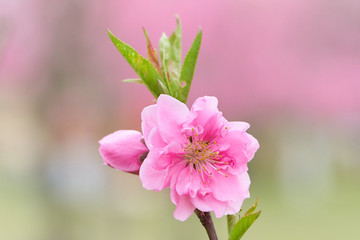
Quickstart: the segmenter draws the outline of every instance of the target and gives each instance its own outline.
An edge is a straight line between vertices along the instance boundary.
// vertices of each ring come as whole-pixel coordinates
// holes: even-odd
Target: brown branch
[[[200,220],[200,221],[206,230],[207,233],[209,237],[209,240],[218,240],[217,236],[213,223],[210,213],[211,212],[203,212],[197,209],[195,209],[195,213],[198,217]]]

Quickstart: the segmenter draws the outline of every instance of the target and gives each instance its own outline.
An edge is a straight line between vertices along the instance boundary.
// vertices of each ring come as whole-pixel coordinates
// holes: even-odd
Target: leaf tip
[[[144,34],[147,42],[148,44],[149,40],[148,34],[145,28],[146,27],[142,27]]]
[[[111,31],[109,30],[111,29],[108,29],[106,30],[108,35],[111,37],[113,35]]]
[[[161,36],[161,38],[166,38],[167,40],[168,36],[166,35],[167,34],[163,32]]]
[[[116,43],[114,41],[118,40],[117,39],[115,35],[109,30],[111,29],[107,29],[107,31],[108,35],[114,44]]]
[[[180,18],[178,14],[175,14],[176,21],[179,26],[181,23]]]

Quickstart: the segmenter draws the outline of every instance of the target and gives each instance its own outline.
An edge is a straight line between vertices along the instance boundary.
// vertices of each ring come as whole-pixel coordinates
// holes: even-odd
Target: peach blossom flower
[[[216,97],[202,97],[197,99],[190,110],[183,103],[168,95],[160,95],[156,104],[146,107],[142,113],[142,129],[146,145],[150,150],[140,169],[140,178],[145,189],[159,191],[170,186],[171,200],[176,206],[174,218],[184,221],[193,213],[196,208],[204,212],[214,211],[215,216],[219,218],[226,214],[235,214],[240,210],[243,200],[249,197],[250,180],[247,171],[247,164],[253,157],[259,146],[258,141],[245,131],[249,128],[249,123],[241,122],[228,122],[217,108],[218,102]]]

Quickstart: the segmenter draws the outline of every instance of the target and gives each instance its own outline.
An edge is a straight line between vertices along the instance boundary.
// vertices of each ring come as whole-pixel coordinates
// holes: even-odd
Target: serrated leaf
[[[144,82],[140,79],[125,79],[121,81],[124,81],[122,82],[131,83],[144,84]]]
[[[179,91],[178,95],[178,99],[183,102],[186,103],[193,77],[200,48],[202,37],[202,32],[201,28],[200,28],[193,42],[191,47],[186,56],[184,60],[184,63],[182,69],[181,68],[180,82],[182,86]]]
[[[238,240],[242,238],[242,237],[245,233],[251,226],[261,214],[261,211],[259,211],[242,217],[235,225],[230,235],[229,240]]]
[[[178,16],[176,16],[177,23],[177,27],[171,35],[169,39],[170,43],[170,61],[169,72],[172,80],[179,82],[179,80],[181,68],[182,52],[181,53],[182,45],[181,23]]]
[[[227,225],[228,231],[229,237],[230,235],[232,231],[232,230],[239,219],[239,215],[237,214],[233,214],[235,215],[227,215]]]
[[[159,49],[161,61],[161,69],[163,74],[163,78],[165,81],[165,82],[167,86],[169,82],[168,73],[168,65],[170,58],[170,42],[168,38],[165,33],[163,33],[160,39],[159,44]]]
[[[122,55],[138,75],[142,79],[144,83],[153,95],[157,98],[162,92],[159,87],[158,80],[162,80],[162,77],[150,62],[139,54],[130,46],[123,42],[117,38],[108,30],[109,36],[113,43]]]
[[[156,49],[154,49],[148,36],[147,32],[144,27],[143,30],[146,39],[147,45],[147,55],[148,59],[150,62],[156,69],[159,73],[161,76],[161,70]]]
[[[248,215],[254,212],[257,206],[258,202],[258,198],[257,198],[254,204],[245,212],[244,216]]]

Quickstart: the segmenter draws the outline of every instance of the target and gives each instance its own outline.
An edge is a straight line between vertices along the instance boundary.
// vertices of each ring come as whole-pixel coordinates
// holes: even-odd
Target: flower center
[[[214,151],[211,147],[212,145],[216,144],[216,142],[212,142],[210,143],[206,141],[202,141],[198,139],[193,139],[193,137],[188,138],[190,142],[184,149],[184,150],[186,154],[185,156],[189,164],[196,164],[208,162],[214,162],[221,157],[218,151]]]
[[[222,157],[217,149],[218,145],[215,140],[211,142],[199,139],[198,134],[193,134],[189,138],[188,136],[189,144],[184,147],[185,157],[186,162],[187,160],[187,166],[191,168],[191,175],[194,171],[201,175],[204,184],[206,184],[206,179],[211,177],[214,170],[226,177],[228,176],[221,171],[224,170],[224,166],[230,164],[227,162],[222,162],[221,159]]]

